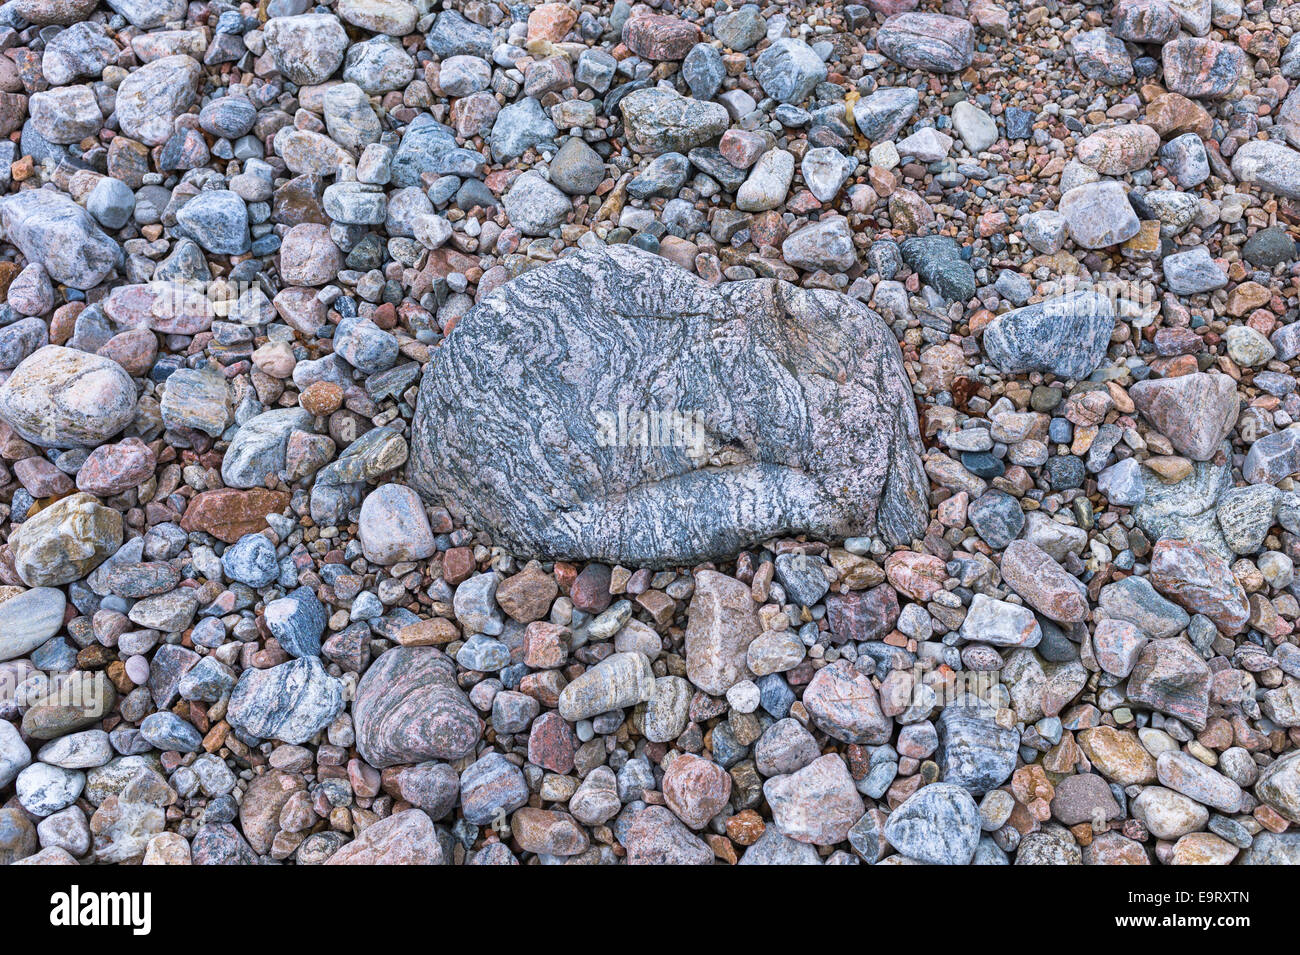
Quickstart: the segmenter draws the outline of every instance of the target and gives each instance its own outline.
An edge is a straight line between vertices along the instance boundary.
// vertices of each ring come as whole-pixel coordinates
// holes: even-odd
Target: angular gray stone
[[[875,532],[895,543],[909,542],[925,529],[927,484],[921,469],[913,399],[893,334],[865,308],[834,292],[801,290],[766,278],[711,287],[659,257],[624,245],[577,254],[531,272],[498,289],[467,313],[427,365],[413,427],[411,483],[519,556],[604,560],[629,565],[687,564],[731,554],[765,538],[797,533],[833,540]],[[636,422],[658,409],[653,430]]]
[[[264,32],[267,49],[274,60],[276,67],[289,81],[302,85],[319,84],[329,79],[342,63],[348,44],[347,35],[339,19],[331,14],[313,13],[296,16],[274,17],[265,23]]]
[[[977,796],[999,786],[1009,778],[1015,768],[1021,737],[1016,730],[1003,727],[994,722],[994,709],[987,704],[969,697],[945,707],[937,726],[940,744],[937,759],[943,781],[961,786]]]
[[[854,104],[853,113],[854,124],[861,135],[873,142],[882,142],[894,139],[915,113],[919,105],[919,93],[911,87],[885,87],[877,90]]]
[[[243,200],[234,192],[227,190],[207,190],[200,193],[179,209],[176,214],[177,222],[187,235],[209,252],[220,255],[234,255],[248,252],[250,244],[248,211]]]
[[[496,162],[512,159],[523,154],[527,149],[549,143],[558,135],[558,130],[544,112],[539,102],[534,97],[526,97],[501,109],[496,118],[488,138],[491,143],[493,158]]]
[[[530,171],[518,177],[503,198],[503,205],[512,224],[526,235],[535,236],[545,235],[563,223],[572,210],[572,203],[558,188]]]
[[[817,84],[825,81],[827,74],[826,65],[807,43],[798,39],[784,37],[776,40],[755,59],[753,67],[754,73],[765,93],[783,103],[798,103],[808,98]]]
[[[1191,249],[1168,256],[1162,262],[1166,287],[1178,294],[1194,294],[1211,291],[1224,287],[1228,281],[1228,276],[1213,260],[1206,246],[1197,246]]]
[[[1058,210],[1065,218],[1072,238],[1076,244],[1085,249],[1101,249],[1120,244],[1137,235],[1140,229],[1140,221],[1128,200],[1125,185],[1112,179],[1077,185],[1065,192],[1058,203]]]
[[[619,104],[629,145],[638,152],[651,155],[666,152],[686,153],[719,137],[730,126],[730,118],[721,104],[684,97],[669,89],[655,87],[633,91],[623,97]]]
[[[238,488],[263,487],[267,475],[278,475],[284,470],[287,445],[291,431],[310,430],[313,415],[301,408],[280,408],[264,412],[245,422],[229,445],[222,461],[222,478],[227,486]]]
[[[1293,426],[1258,439],[1251,447],[1242,466],[1242,476],[1249,482],[1255,484],[1274,484],[1300,469],[1300,428]]]
[[[887,817],[884,829],[885,839],[903,855],[930,865],[966,865],[973,858],[979,839],[981,828],[979,809],[971,795],[962,787],[948,783],[933,783],[915,792]]]

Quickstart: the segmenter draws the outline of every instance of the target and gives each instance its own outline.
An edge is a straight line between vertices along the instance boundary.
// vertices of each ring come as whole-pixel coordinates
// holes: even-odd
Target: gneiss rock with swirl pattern
[[[645,566],[681,565],[730,555],[770,538],[801,533],[829,542],[871,533],[898,545],[923,534],[928,514],[916,415],[898,344],[882,320],[861,304],[833,291],[804,289],[770,278],[710,285],[660,257],[623,245],[581,252],[529,272],[494,291],[460,321],[426,367],[413,427],[411,480],[419,491],[518,556],[598,560]]]

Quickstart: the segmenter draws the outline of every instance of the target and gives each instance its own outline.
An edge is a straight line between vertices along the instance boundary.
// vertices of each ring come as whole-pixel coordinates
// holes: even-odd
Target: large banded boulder
[[[411,481],[419,491],[518,556],[608,561],[629,565],[681,565],[726,556],[776,535],[807,534],[829,541],[873,532],[898,545],[922,534],[928,514],[916,414],[898,345],[883,320],[864,306],[832,291],[801,289],[773,278],[710,285],[658,256],[625,245],[581,252],[525,274],[491,293],[461,320],[426,367],[413,427]]]

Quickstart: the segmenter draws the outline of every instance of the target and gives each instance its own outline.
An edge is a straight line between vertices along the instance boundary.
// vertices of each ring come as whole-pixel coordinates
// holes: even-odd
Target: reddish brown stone
[[[266,526],[266,514],[282,512],[289,504],[290,495],[286,492],[256,488],[248,490],[238,490],[229,488],[204,492],[194,497],[189,504],[180,522],[182,529],[189,531],[203,531],[227,543],[233,543],[246,534],[256,533]]]
[[[535,669],[551,669],[563,666],[568,656],[570,632],[568,628],[542,621],[536,621],[529,624],[525,632],[523,648],[523,662],[529,667]]]
[[[540,620],[547,615],[559,589],[555,579],[544,571],[538,563],[533,560],[520,572],[504,579],[498,586],[496,593],[497,604],[513,619],[522,623],[529,623]]]
[[[590,613],[599,613],[610,606],[612,598],[609,588],[611,580],[611,569],[604,564],[593,563],[588,565],[575,579],[570,589],[570,597],[575,608]]]
[[[67,475],[57,469],[50,461],[43,457],[36,456],[17,461],[13,467],[14,474],[32,497],[39,499],[64,494],[72,489],[72,481]]]
[[[578,743],[577,738],[568,722],[556,711],[548,711],[533,721],[528,744],[528,758],[530,762],[556,773],[565,774],[572,772]]]
[[[443,558],[443,577],[449,584],[458,585],[474,574],[476,566],[473,556],[473,549],[466,547],[455,547],[446,551]]]
[[[444,618],[433,618],[408,625],[397,632],[396,641],[403,646],[434,646],[449,643],[459,638],[461,634],[455,623]]]
[[[639,56],[652,60],[673,61],[684,59],[692,47],[700,41],[700,30],[692,24],[674,17],[655,14],[646,14],[630,18],[624,25],[622,36],[627,47]]]
[[[577,12],[564,3],[550,2],[542,4],[530,12],[527,23],[527,36],[529,41],[542,40],[557,43],[564,39],[577,20]]]
[[[831,594],[826,599],[827,618],[834,643],[857,642],[878,640],[891,630],[898,618],[900,611],[896,593],[887,583],[866,591],[852,591],[846,594]]]
[[[322,380],[314,382],[301,392],[299,399],[300,406],[313,414],[320,415],[329,415],[341,407],[344,395],[343,389],[336,383]]]
[[[731,776],[717,763],[689,754],[682,754],[672,761],[664,775],[662,787],[666,803],[680,819],[693,829],[702,829],[726,804],[731,792]]]
[[[157,337],[154,332],[146,328],[133,328],[116,335],[98,349],[98,354],[115,361],[133,376],[142,376],[152,367],[158,351]]]
[[[511,828],[516,842],[522,851],[555,856],[571,856],[579,854],[587,849],[589,840],[585,830],[569,813],[525,807],[516,811],[511,819]]]
[[[927,601],[937,592],[943,589],[943,582],[947,576],[946,563],[936,556],[908,551],[898,551],[888,556],[884,563],[884,569],[890,584],[898,591],[914,600]]]
[[[141,484],[152,476],[157,463],[155,453],[137,437],[129,437],[116,444],[102,445],[90,453],[77,475],[77,489],[101,496],[116,494]]]

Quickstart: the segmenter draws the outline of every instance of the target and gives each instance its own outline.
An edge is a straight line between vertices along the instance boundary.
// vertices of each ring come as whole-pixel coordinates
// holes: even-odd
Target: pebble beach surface
[[[1075,865],[1300,864],[1300,392],[1300,5],[1266,0],[869,0],[865,4],[430,0],[7,0],[0,21],[0,864],[887,864]]]

